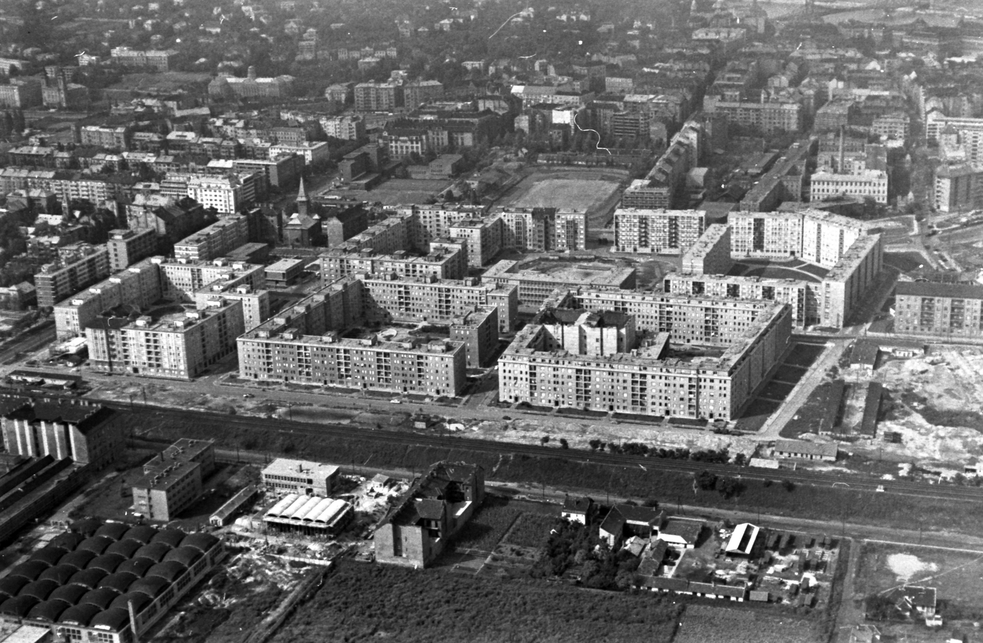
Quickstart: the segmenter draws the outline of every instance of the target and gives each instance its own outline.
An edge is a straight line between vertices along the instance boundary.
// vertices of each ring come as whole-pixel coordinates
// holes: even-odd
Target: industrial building
[[[36,551],[25,561],[13,567],[0,583],[0,617],[4,622],[25,624],[48,629],[57,639],[83,643],[132,643],[138,640],[194,588],[221,560],[225,553],[221,540],[214,535],[203,533],[188,533],[176,528],[156,529],[148,525],[133,526],[116,522],[80,521]]]
[[[614,212],[614,225],[615,233],[614,250],[618,252],[639,253],[682,254],[695,244],[706,228],[706,213],[698,210],[682,210],[619,208]]]
[[[346,526],[354,517],[353,505],[343,500],[316,495],[290,493],[275,504],[264,514],[263,521],[268,530],[282,532],[299,532],[307,536],[327,536],[336,533]]]
[[[417,479],[380,522],[374,534],[375,557],[377,562],[418,567],[428,567],[439,557],[451,537],[465,525],[484,500],[484,469],[479,465],[440,462],[435,464],[422,476]]]
[[[518,300],[522,305],[539,307],[557,288],[604,288],[613,290],[634,288],[636,283],[636,269],[621,264],[584,260],[575,262],[564,260],[539,259],[522,264],[512,260],[502,260],[490,267],[482,276],[482,282],[501,288],[518,287]]]
[[[267,489],[278,493],[299,494],[307,496],[326,496],[330,495],[339,475],[339,470],[337,466],[308,461],[277,458],[261,471],[262,480]]]
[[[7,453],[29,457],[51,456],[56,460],[68,459],[82,465],[89,465],[94,469],[100,469],[114,463],[123,452],[125,445],[122,428],[109,420],[114,412],[105,407],[80,400],[34,399],[23,397],[6,397],[1,400],[3,405],[2,424],[4,448]]]
[[[569,291],[555,295],[533,322],[521,330],[499,361],[499,400],[512,403],[523,402],[542,407],[565,407],[658,416],[730,420],[738,416],[755,391],[786,350],[791,332],[791,313],[787,306],[772,302],[715,299],[612,291]],[[698,345],[712,348],[692,356],[668,357],[669,343]],[[639,346],[631,345],[629,317],[636,332],[647,331],[647,341]],[[573,325],[581,341],[560,341],[560,328]],[[578,314],[575,319],[556,314],[563,309],[601,313],[599,319]],[[605,333],[610,335],[604,355],[596,349]]]
[[[215,470],[214,442],[182,438],[143,465],[143,477],[132,484],[133,511],[149,520],[167,522],[173,519],[199,499],[202,492],[202,482]]]

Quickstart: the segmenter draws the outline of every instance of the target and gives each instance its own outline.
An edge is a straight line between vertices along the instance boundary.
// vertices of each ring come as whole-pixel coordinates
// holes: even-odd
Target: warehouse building
[[[115,462],[126,447],[121,427],[110,421],[114,411],[105,407],[80,400],[43,399],[32,399],[24,397],[6,397],[1,400],[3,407],[2,426],[5,451],[10,454],[32,457],[51,456],[57,460],[68,459],[76,463],[100,469]]]
[[[225,553],[221,540],[210,534],[185,532],[177,528],[157,529],[152,527],[90,521],[81,521],[74,524],[71,531],[60,534],[15,567],[0,582],[0,619],[7,623],[25,624],[48,629],[57,639],[83,643],[132,643],[138,640],[194,588],[221,560]]]
[[[268,530],[278,532],[298,532],[308,536],[327,536],[336,533],[345,527],[354,518],[354,512],[351,504],[343,500],[314,495],[290,493],[278,502],[264,514],[263,521]]]

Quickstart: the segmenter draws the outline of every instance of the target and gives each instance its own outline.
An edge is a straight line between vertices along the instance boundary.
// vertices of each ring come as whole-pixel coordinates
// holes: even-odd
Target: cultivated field
[[[411,641],[492,643],[496,642],[565,643],[572,641],[669,643],[681,608],[668,598],[585,591],[575,588],[529,580],[507,580],[486,576],[478,578],[439,570],[418,570],[341,560],[316,595],[298,608],[271,642],[276,643],[310,643],[379,640],[397,643]]]
[[[672,643],[733,643],[737,642],[772,643],[818,643],[821,639],[814,623],[789,617],[769,615],[759,610],[739,609],[711,606],[696,605],[687,607]]]

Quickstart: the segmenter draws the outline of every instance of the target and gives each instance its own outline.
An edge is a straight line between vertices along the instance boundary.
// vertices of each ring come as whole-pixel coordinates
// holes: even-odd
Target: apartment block
[[[899,334],[930,335],[948,337],[983,337],[983,286],[963,284],[950,284],[923,282],[898,282],[895,291],[895,310],[894,331]]]
[[[880,235],[862,236],[852,244],[821,282],[820,313],[820,322],[824,327],[841,328],[848,323],[853,313],[863,302],[865,294],[883,268],[883,251]]]
[[[355,110],[362,112],[389,112],[403,106],[404,96],[403,87],[395,83],[388,83],[369,82],[356,85],[354,89]]]
[[[113,273],[120,271],[152,255],[157,251],[158,241],[156,231],[150,228],[128,230],[126,229],[110,231],[106,246],[109,254],[110,269]]]
[[[791,323],[796,329],[820,323],[820,307],[819,299],[821,291],[818,283],[794,279],[775,279],[750,276],[728,276],[724,274],[698,273],[685,274],[671,273],[666,275],[663,282],[664,291],[669,294],[699,297],[724,298],[747,300],[772,301],[788,305],[791,312]]]
[[[521,331],[499,360],[500,401],[523,402],[545,407],[567,407],[648,415],[730,420],[737,417],[787,347],[791,331],[791,314],[786,306],[772,302],[724,300],[635,293],[583,292],[562,294],[549,303],[535,320]],[[558,325],[579,325],[588,322],[605,326],[604,317],[608,316],[612,326],[620,329],[628,318],[634,318],[637,330],[650,330],[655,334],[643,345],[603,355],[586,347],[594,342],[564,341],[563,345],[555,334]],[[709,344],[727,347],[718,356],[666,357],[668,343]],[[557,317],[554,308],[577,311],[576,319]],[[612,329],[607,329],[612,342],[619,341]],[[594,311],[596,317],[584,316],[580,311]]]
[[[126,318],[99,318],[85,328],[91,368],[108,373],[127,373],[164,378],[190,380],[198,376],[209,366],[235,350],[236,338],[244,332],[242,306],[237,302],[215,302],[206,309],[166,315],[156,319],[144,315],[131,322]]]
[[[449,325],[449,336],[451,341],[463,343],[465,350],[467,368],[477,368],[489,366],[493,357],[497,352],[499,336],[498,308],[492,306],[483,306],[452,320]]]
[[[217,304],[217,302],[238,302],[242,310],[244,331],[248,331],[259,325],[270,317],[271,313],[270,294],[268,290],[261,289],[257,290],[247,284],[239,284],[233,285],[224,280],[219,280],[195,292],[194,297],[196,308],[205,309]]]
[[[706,212],[697,210],[676,210],[625,208],[615,210],[614,217],[615,239],[614,250],[618,252],[639,253],[682,254],[695,244],[706,228]]]
[[[170,260],[155,257],[151,260],[160,266],[161,282],[164,297],[175,301],[190,302],[194,300],[193,293],[209,285],[221,282],[230,288],[245,284],[256,291],[265,288],[265,270],[261,265],[217,259],[207,262],[194,262],[180,259]]]
[[[223,218],[175,244],[174,255],[178,260],[196,261],[208,261],[222,257],[248,242],[248,220],[246,216],[235,215]]]
[[[481,206],[474,206],[456,204],[452,205],[418,205],[401,207],[398,211],[400,216],[406,218],[415,217],[415,221],[406,225],[417,228],[419,233],[415,243],[420,244],[433,240],[450,236],[450,229],[453,224],[466,219],[477,219],[484,216],[485,208]]]
[[[465,316],[477,309],[492,306],[496,307],[500,333],[507,333],[513,330],[517,321],[518,307],[518,287],[514,285],[498,286],[481,282],[476,278],[468,278],[461,280],[444,280],[432,276],[414,279],[402,279],[390,274],[360,276],[359,280],[365,289],[365,303],[364,314],[367,321],[383,323],[394,321],[421,320],[431,320],[446,321]]]
[[[634,288],[636,283],[636,269],[621,265],[599,262],[582,261],[575,263],[542,259],[521,264],[512,260],[500,260],[484,272],[481,278],[483,283],[490,284],[502,288],[517,287],[519,303],[528,306],[540,306],[557,288],[571,288],[588,287],[618,290]]]
[[[877,203],[887,204],[888,198],[888,176],[885,171],[866,169],[847,174],[834,173],[822,171],[812,174],[810,181],[810,201],[816,201],[843,196],[866,197],[872,198]]]
[[[109,276],[110,272],[109,251],[104,247],[99,248],[87,247],[81,255],[69,260],[61,260],[57,262],[43,265],[35,277],[35,283],[39,307],[53,307],[60,301]]]
[[[417,341],[409,337],[399,341],[385,341],[376,336],[361,338],[345,338],[332,331],[306,335],[293,327],[294,317],[277,317],[238,338],[240,377],[254,380],[298,382],[365,390],[381,390],[399,393],[415,393],[436,396],[457,396],[463,391],[466,375],[466,351],[463,343],[446,340]]]
[[[0,107],[19,109],[27,109],[32,107],[39,106],[43,103],[43,84],[38,78],[11,78],[7,84],[0,85]]]
[[[790,100],[777,100],[761,102],[732,101],[713,96],[705,96],[703,103],[703,110],[708,115],[726,116],[729,122],[760,129],[764,133],[787,132],[798,132],[802,130],[804,116],[801,104]]]
[[[466,258],[468,266],[474,268],[481,268],[497,256],[502,248],[502,241],[504,229],[503,220],[499,217],[492,218],[478,218],[461,220],[449,225],[448,238],[464,242],[466,252]]]
[[[730,213],[732,257],[790,258],[795,257],[815,263],[826,268],[832,268],[852,244],[866,233],[868,227],[865,223],[843,216],[815,209],[808,209],[791,212],[763,213]]]
[[[256,190],[255,181],[259,179],[259,174],[221,176],[195,175],[188,177],[187,188],[187,196],[207,208],[211,207],[216,209],[220,214],[232,214],[252,204],[256,197]]]
[[[714,224],[707,227],[705,231],[693,245],[686,249],[682,257],[681,272],[685,274],[726,274],[734,264],[731,257],[731,236],[730,227],[725,224]]]
[[[130,149],[130,144],[131,130],[127,127],[120,126],[116,127],[93,125],[87,125],[79,128],[80,141],[82,145],[94,146],[104,149],[121,151]]]
[[[504,208],[493,213],[503,221],[503,247],[524,251],[541,252],[573,250],[582,250],[586,248],[587,217],[586,211],[575,211],[552,208]]]
[[[111,61],[122,66],[143,67],[149,67],[159,71],[168,71],[178,52],[174,50],[135,50],[128,47],[121,46],[111,49],[110,53]]]
[[[55,305],[54,310],[56,333],[59,338],[71,337],[83,335],[85,327],[106,312],[120,307],[128,314],[134,310],[144,310],[162,297],[162,290],[159,267],[150,258],[141,262],[117,272],[107,279],[80,291]]]
[[[437,248],[422,256],[413,255],[401,250],[391,254],[374,254],[368,249],[353,253],[346,251],[346,242],[337,248],[329,249],[322,257],[322,283],[330,283],[344,277],[360,274],[379,274],[390,273],[403,277],[413,278],[431,276],[441,279],[460,279],[466,275],[466,252],[460,248]]]
[[[343,140],[359,140],[364,138],[366,134],[365,120],[360,115],[347,115],[349,116],[329,117],[321,118],[319,121],[326,135],[335,138]]]
[[[975,209],[983,207],[983,165],[967,163],[958,165],[941,165],[936,169],[934,179],[934,204],[938,211],[947,213]]]

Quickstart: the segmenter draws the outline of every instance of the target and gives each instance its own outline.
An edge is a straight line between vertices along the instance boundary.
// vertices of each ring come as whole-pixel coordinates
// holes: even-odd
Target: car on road
[[[249,393],[245,393],[242,395],[243,399],[248,399],[256,397],[253,394]]]
[[[395,399],[391,399],[390,402],[392,404],[401,404],[402,402],[403,401],[398,398],[393,398]]]

